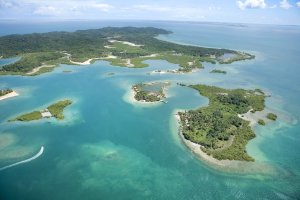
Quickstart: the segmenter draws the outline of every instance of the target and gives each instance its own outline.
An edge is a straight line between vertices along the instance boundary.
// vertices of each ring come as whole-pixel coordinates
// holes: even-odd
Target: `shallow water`
[[[300,159],[299,155],[300,109],[299,48],[295,45],[300,39],[300,27],[264,26],[251,25],[244,27],[239,27],[191,23],[151,22],[64,22],[44,25],[36,23],[28,24],[22,30],[23,24],[0,24],[1,34],[94,28],[110,25],[123,26],[127,25],[138,26],[154,26],[172,30],[175,34],[159,37],[162,39],[191,44],[249,51],[257,56],[255,60],[238,62],[228,65],[214,65],[205,63],[205,69],[189,74],[149,74],[152,70],[163,69],[176,69],[178,66],[162,61],[145,61],[151,66],[143,69],[131,69],[110,66],[107,62],[99,61],[87,67],[62,65],[53,72],[36,77],[4,76],[0,77],[0,87],[10,87],[16,89],[20,96],[0,102],[0,134],[12,134],[17,141],[11,142],[8,151],[16,151],[23,147],[31,149],[28,158],[38,152],[41,146],[45,147],[43,154],[33,161],[0,172],[0,199],[163,199],[297,199],[300,194]],[[260,88],[272,95],[266,102],[268,108],[280,114],[278,121],[255,129],[257,137],[251,141],[247,147],[248,152],[259,162],[264,162],[276,169],[276,173],[271,175],[253,174],[237,174],[219,171],[207,165],[191,153],[179,140],[173,114],[175,109],[191,109],[207,105],[208,101],[192,89],[178,86],[177,82],[190,84],[195,83],[205,83],[230,88]],[[155,106],[135,106],[124,101],[124,96],[132,84],[152,81],[170,81],[172,85],[168,89],[168,103]],[[66,119],[60,122],[53,119],[26,123],[8,123],[7,120],[22,113],[45,107],[53,102],[66,98],[72,99],[74,103],[65,110]],[[226,75],[208,73],[214,68],[228,71]],[[14,162],[0,158],[0,167]],[[63,73],[63,70],[72,70],[72,73]],[[108,76],[112,71],[114,75]]]

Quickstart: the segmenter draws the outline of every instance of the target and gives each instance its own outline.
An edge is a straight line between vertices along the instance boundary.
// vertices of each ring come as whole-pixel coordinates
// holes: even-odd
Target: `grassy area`
[[[153,58],[155,60],[159,59],[160,60],[165,60],[169,62],[174,64],[178,64],[181,68],[178,70],[188,72],[192,70],[192,69],[203,68],[203,67],[200,61],[200,57],[191,56],[182,54],[170,53],[165,53],[163,54],[162,54],[157,57]]]
[[[35,111],[28,113],[17,117],[14,119],[8,121],[30,121],[42,119],[42,116],[40,111]]]
[[[64,119],[63,111],[65,107],[66,107],[71,104],[72,104],[72,101],[70,100],[64,100],[60,101],[51,105],[48,107],[47,108],[52,115],[54,117],[60,120]]]
[[[33,53],[23,54],[21,59],[18,61],[12,64],[6,65],[0,70],[3,71],[7,71],[14,72],[27,73],[33,70],[34,68],[42,66],[45,62],[49,61],[53,61],[58,59],[62,57],[64,55],[60,53],[50,52],[40,52],[38,53]],[[58,62],[54,63],[57,64],[58,64]]]
[[[248,122],[238,117],[238,114],[246,113],[249,109],[259,110],[263,110],[265,106],[264,103],[265,96],[260,94],[256,94],[256,92],[251,90],[236,89],[232,90],[212,86],[200,85],[191,85],[190,87],[199,91],[199,93],[209,99],[209,105],[206,107],[179,113],[181,119],[182,131],[185,138],[195,143],[202,145],[202,150],[217,159],[222,160],[226,159],[233,160],[238,160],[253,161],[254,159],[247,154],[245,147],[249,140],[255,137],[254,133],[251,129]],[[233,141],[229,139],[233,137]]]
[[[61,100],[47,107],[48,111],[50,112],[52,116],[59,120],[65,119],[64,118],[63,111],[65,107],[73,103],[72,102],[71,100]],[[27,113],[19,116],[13,119],[9,120],[10,122],[15,121],[29,121],[38,120],[43,118],[41,112],[42,111],[32,111],[34,112]]]

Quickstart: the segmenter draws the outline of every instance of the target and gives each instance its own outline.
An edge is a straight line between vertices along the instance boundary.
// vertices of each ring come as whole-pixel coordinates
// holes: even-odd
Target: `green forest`
[[[255,58],[252,55],[245,53],[232,50],[200,47],[183,45],[173,43],[160,40],[155,37],[161,34],[169,34],[172,32],[161,29],[150,27],[139,28],[131,27],[123,27],[119,28],[113,27],[105,27],[107,28],[84,30],[80,30],[73,32],[60,32],[38,33],[19,35],[9,35],[0,37],[0,50],[2,58],[8,58],[18,56],[22,58],[15,63],[3,66],[0,70],[0,75],[11,74],[18,74],[25,75],[33,69],[45,65],[73,64],[69,61],[82,62],[92,58],[97,58],[109,61],[112,65],[121,66],[128,66],[128,58],[131,63],[132,67],[146,67],[147,65],[143,61],[149,59],[148,55],[157,54],[157,56],[150,59],[162,59],[180,66],[180,71],[190,71],[195,68],[202,68],[201,62],[222,63],[226,63],[241,60]],[[226,52],[235,55],[232,59],[228,59],[225,61],[221,59]],[[139,46],[132,46],[121,43],[123,41],[130,42]],[[109,58],[105,58],[110,55],[115,56],[115,59]],[[44,72],[48,72],[52,70],[44,70]],[[113,40],[118,42],[111,42]]]

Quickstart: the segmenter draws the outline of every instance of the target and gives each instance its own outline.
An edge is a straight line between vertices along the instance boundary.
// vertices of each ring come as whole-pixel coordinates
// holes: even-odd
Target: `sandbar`
[[[2,100],[13,97],[20,95],[15,91],[12,92],[2,96],[0,96],[0,100]]]

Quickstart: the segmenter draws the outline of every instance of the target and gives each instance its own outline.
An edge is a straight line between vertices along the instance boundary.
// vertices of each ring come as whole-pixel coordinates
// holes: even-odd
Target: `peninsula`
[[[65,108],[66,107],[72,104],[72,101],[70,100],[61,100],[47,107],[47,108],[40,111],[32,111],[32,112],[21,115],[13,119],[9,120],[10,122],[15,121],[28,121],[39,120],[43,118],[49,118],[53,117],[59,120],[65,119],[64,118],[63,111]]]
[[[248,59],[254,59],[253,55],[243,52],[232,50],[182,45],[160,40],[155,37],[161,34],[170,34],[171,32],[166,30],[150,27],[139,28],[133,27],[105,27],[107,28],[85,30],[81,30],[73,32],[60,32],[38,33],[19,35],[9,35],[0,37],[0,50],[2,58],[21,57],[19,61],[5,65],[0,68],[0,75],[26,75],[31,76],[52,71],[57,66],[60,64],[86,65],[96,60],[105,60],[116,66],[132,67],[139,68],[149,66],[142,61],[149,60],[165,60],[171,63],[179,65],[178,72],[188,72],[194,69],[202,68],[202,62],[221,63],[230,63],[236,61]]]

